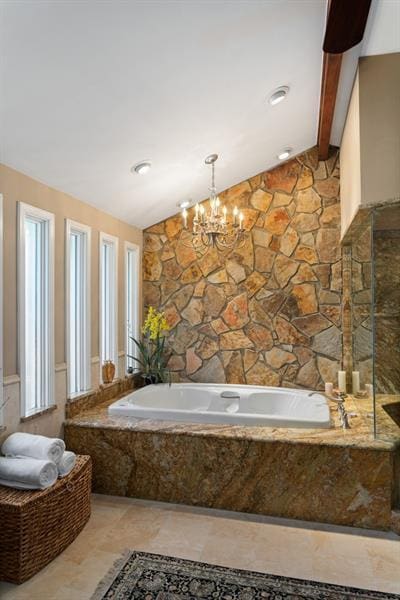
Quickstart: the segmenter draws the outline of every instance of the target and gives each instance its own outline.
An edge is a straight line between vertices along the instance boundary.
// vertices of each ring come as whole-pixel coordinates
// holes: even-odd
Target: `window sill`
[[[30,421],[36,418],[52,412],[57,409],[57,405],[54,404],[44,409],[34,413],[28,416],[22,417],[20,418],[20,422],[23,423]]]
[[[112,382],[106,383],[101,383],[99,387],[101,388],[99,389],[107,389],[113,386],[121,381],[121,378],[117,377]]]

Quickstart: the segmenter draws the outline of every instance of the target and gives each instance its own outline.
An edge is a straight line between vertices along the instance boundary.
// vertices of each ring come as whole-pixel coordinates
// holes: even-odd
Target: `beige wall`
[[[342,217],[342,237],[345,235],[358,209],[386,203],[400,198],[400,53],[364,57],[360,59],[357,77],[353,90],[341,145],[341,195]]]
[[[65,270],[64,265],[65,243],[65,219],[71,219],[90,226],[92,229],[91,266],[91,354],[93,363],[92,376],[92,387],[98,387],[100,366],[98,361],[99,349],[99,268],[98,264],[99,252],[99,232],[103,231],[119,238],[118,258],[119,262],[118,277],[119,296],[118,301],[118,348],[122,356],[125,344],[124,325],[124,242],[128,241],[142,246],[142,232],[135,228],[66,194],[51,188],[25,175],[0,164],[0,192],[4,197],[3,217],[4,221],[4,337],[3,341],[4,357],[5,398],[10,397],[5,409],[5,423],[8,432],[19,428],[19,402],[15,390],[10,391],[10,386],[19,386],[18,370],[17,321],[17,248],[16,244],[17,202],[21,201],[54,213],[55,217],[55,351],[56,373],[56,400],[60,408],[49,416],[37,417],[32,421],[24,425],[24,429],[47,433],[56,433],[64,417],[64,407],[66,394],[65,309]]]
[[[400,53],[394,53],[385,55],[365,57],[360,59],[359,67],[360,85],[360,124],[361,132],[362,204],[368,206],[400,199]]]
[[[361,165],[360,142],[360,123],[359,100],[359,75],[357,74],[353,88],[340,149],[341,155],[341,186],[340,190],[341,204],[341,227],[342,237],[344,236],[358,210],[361,203]]]

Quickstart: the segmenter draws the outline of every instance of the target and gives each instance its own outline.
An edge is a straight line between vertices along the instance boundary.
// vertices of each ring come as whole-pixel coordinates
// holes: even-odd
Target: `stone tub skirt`
[[[244,428],[191,425],[144,421],[126,424],[108,420],[94,422],[88,418],[65,423],[65,439],[68,448],[80,454],[90,454],[93,461],[93,492],[236,511],[310,521],[385,530],[391,530],[392,510],[399,506],[397,493],[400,458],[398,445],[360,439],[358,446],[346,431],[347,438],[339,431],[331,430],[332,440],[324,441],[293,433],[293,437],[270,428]],[[274,439],[274,435],[281,435],[281,439]]]

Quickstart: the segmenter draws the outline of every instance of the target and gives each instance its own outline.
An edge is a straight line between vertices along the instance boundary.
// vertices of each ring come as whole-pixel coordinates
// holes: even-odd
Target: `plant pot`
[[[149,385],[156,384],[160,383],[160,379],[158,375],[154,374],[142,374],[142,377],[144,381],[145,385]]]
[[[110,360],[109,361],[105,361],[103,365],[102,366],[102,375],[103,383],[105,384],[112,383],[114,379],[115,373],[115,367],[114,363]]]

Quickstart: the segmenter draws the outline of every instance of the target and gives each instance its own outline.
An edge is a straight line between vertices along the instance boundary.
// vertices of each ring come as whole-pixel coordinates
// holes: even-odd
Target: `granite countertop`
[[[396,446],[400,447],[400,428],[383,408],[379,413],[379,439],[373,439],[373,411],[371,399],[357,399],[349,396],[346,401],[346,407],[349,414],[351,429],[343,430],[340,426],[338,415],[335,406],[331,406],[332,428],[326,429],[277,428],[259,426],[251,427],[247,426],[177,422],[145,419],[130,417],[109,417],[107,410],[108,405],[127,394],[123,393],[111,400],[104,401],[96,406],[84,410],[72,418],[66,420],[65,425],[89,428],[95,428],[166,434],[216,437],[223,438],[252,439],[256,441],[314,444],[321,444],[333,446],[345,446],[355,448],[370,448],[390,451]],[[400,403],[400,396],[381,396],[378,401],[380,405]]]

